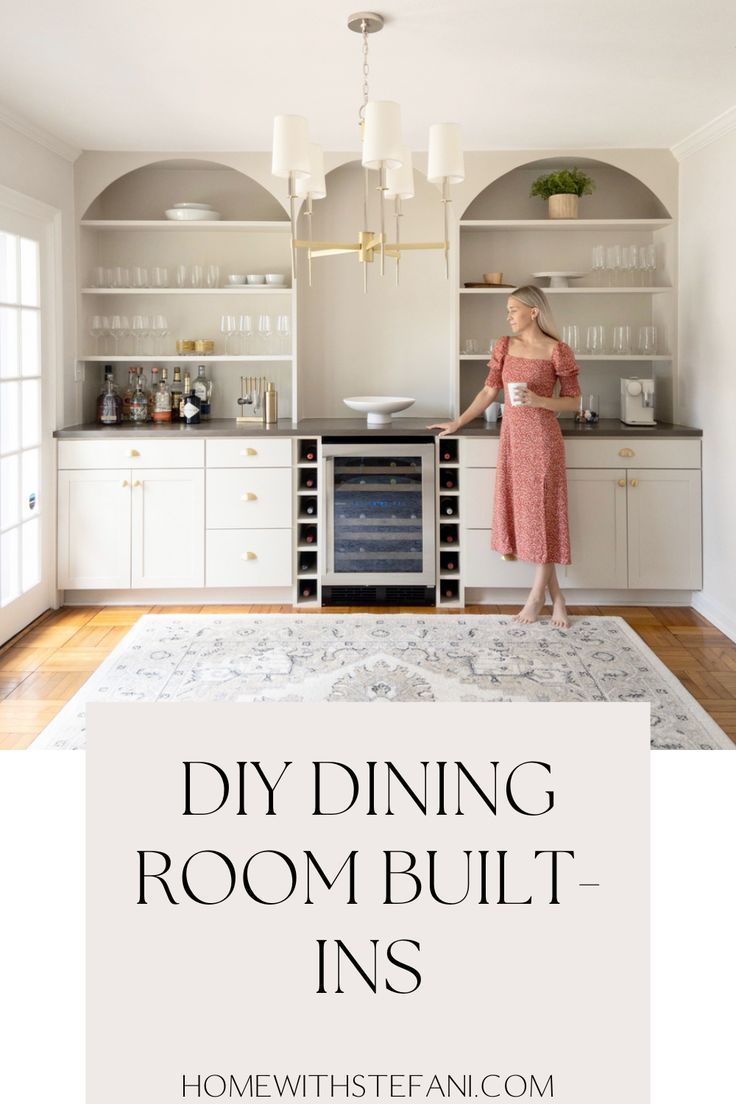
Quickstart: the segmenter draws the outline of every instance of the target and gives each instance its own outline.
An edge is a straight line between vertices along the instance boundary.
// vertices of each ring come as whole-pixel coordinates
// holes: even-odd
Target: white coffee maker
[[[620,420],[626,425],[655,425],[654,411],[655,384],[653,379],[623,378],[620,381]]]

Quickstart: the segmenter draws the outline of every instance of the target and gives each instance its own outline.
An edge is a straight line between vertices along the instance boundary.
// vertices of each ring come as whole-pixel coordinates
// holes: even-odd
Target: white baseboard
[[[565,589],[565,596],[569,605],[639,606],[668,606],[677,607],[694,605],[694,595],[692,591],[670,590],[639,590],[621,589],[599,590]],[[465,588],[465,600],[467,604],[487,604],[491,605],[523,603],[528,595],[528,589]]]
[[[249,589],[221,588],[166,589],[88,590],[70,590],[63,592],[63,605],[68,606],[148,606],[159,605],[166,606],[189,605],[231,605],[235,607],[245,605],[260,605],[293,604],[294,592],[292,588],[261,588]]]
[[[736,643],[736,611],[726,607],[721,603],[715,601],[702,592],[699,592],[693,596],[692,606],[716,627]]]

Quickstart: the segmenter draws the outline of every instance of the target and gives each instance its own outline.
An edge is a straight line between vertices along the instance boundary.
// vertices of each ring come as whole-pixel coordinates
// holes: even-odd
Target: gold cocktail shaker
[[[264,399],[263,416],[265,425],[271,425],[277,423],[278,419],[278,396],[273,382],[269,382],[264,395]]]

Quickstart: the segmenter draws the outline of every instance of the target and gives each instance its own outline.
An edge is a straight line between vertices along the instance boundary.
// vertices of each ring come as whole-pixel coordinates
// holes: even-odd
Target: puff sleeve
[[[508,337],[500,337],[494,344],[492,354],[487,366],[489,370],[484,386],[488,387],[501,389],[503,387],[502,372],[503,364],[506,354],[509,340]]]
[[[552,357],[552,363],[557,377],[560,383],[559,397],[576,397],[580,395],[578,376],[579,369],[573,352],[569,345],[560,341],[555,347]]]

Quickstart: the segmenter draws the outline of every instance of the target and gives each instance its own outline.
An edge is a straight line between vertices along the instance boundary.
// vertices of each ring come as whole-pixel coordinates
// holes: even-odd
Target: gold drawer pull
[[[127,450],[127,457],[131,458],[135,458],[140,456],[139,451],[133,448]]]
[[[257,557],[255,552],[248,551],[241,554],[241,558],[245,561],[255,560]]]
[[[619,479],[618,482],[618,486],[622,488],[626,486],[626,480],[624,479]]]
[[[245,502],[248,501],[253,501],[257,499],[257,494],[250,492],[245,492],[241,497],[241,501]]]
[[[141,486],[141,481],[139,480],[134,480],[132,483],[133,488]]]
[[[249,447],[242,450],[241,451],[240,455],[245,457],[249,456],[253,456],[257,455],[257,450]]]
[[[129,486],[129,484],[128,480],[123,479],[120,484],[121,488],[125,488]]]
[[[630,482],[630,486],[634,488],[638,486],[640,480],[636,479],[632,479]]]
[[[623,448],[619,450],[618,455],[623,458],[624,457],[633,457],[635,454],[634,450],[627,448]]]

